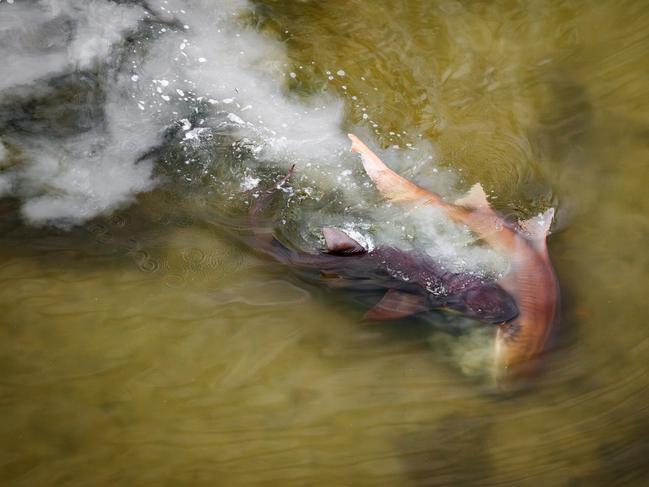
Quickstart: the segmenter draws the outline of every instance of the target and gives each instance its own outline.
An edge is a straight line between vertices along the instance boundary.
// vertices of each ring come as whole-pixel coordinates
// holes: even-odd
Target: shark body
[[[527,376],[538,367],[538,358],[544,350],[553,326],[558,318],[559,286],[547,249],[546,237],[555,212],[551,208],[543,214],[513,226],[490,207],[485,192],[479,183],[473,186],[466,196],[452,203],[445,202],[438,194],[423,189],[394,172],[355,135],[349,134],[352,144],[351,150],[361,155],[362,162],[366,172],[381,193],[390,200],[407,204],[431,205],[442,209],[452,220],[464,224],[492,247],[506,254],[511,260],[511,268],[507,276],[498,283],[515,299],[519,314],[499,325],[495,342],[495,376],[500,383],[507,383],[516,378]]]
[[[380,246],[370,251],[342,230],[328,227],[322,229],[326,248],[318,253],[292,249],[278,240],[271,230],[258,223],[258,217],[268,205],[278,188],[286,184],[291,172],[277,186],[258,195],[250,210],[250,221],[254,236],[254,247],[274,260],[299,270],[306,271],[312,279],[331,287],[343,288],[352,293],[384,292],[383,297],[363,317],[369,320],[382,320],[395,319],[434,309],[447,309],[489,323],[503,323],[511,320],[518,315],[518,309],[512,296],[496,282],[488,280],[474,274],[450,271],[423,252],[403,250],[390,246]]]

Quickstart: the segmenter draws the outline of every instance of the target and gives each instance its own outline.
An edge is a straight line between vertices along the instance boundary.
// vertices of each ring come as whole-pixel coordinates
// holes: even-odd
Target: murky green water
[[[252,22],[270,39],[282,38],[295,69],[304,71],[287,85],[300,96],[325,89],[345,99],[346,124],[367,127],[381,145],[433,142],[440,165],[461,175],[460,187],[481,180],[503,211],[523,214],[555,204],[560,208],[559,226],[548,242],[562,288],[562,321],[542,374],[525,393],[502,395],[462,368],[471,361],[455,338],[418,323],[376,327],[361,323],[359,309],[339,301],[339,296],[302,284],[286,271],[253,255],[232,236],[246,204],[226,199],[219,184],[184,185],[172,181],[138,197],[137,203],[68,231],[24,225],[15,198],[0,199],[0,477],[5,485],[641,485],[649,479],[648,353],[649,215],[649,8],[645,2],[529,1],[330,1],[257,1]],[[346,72],[329,80],[327,70]]]

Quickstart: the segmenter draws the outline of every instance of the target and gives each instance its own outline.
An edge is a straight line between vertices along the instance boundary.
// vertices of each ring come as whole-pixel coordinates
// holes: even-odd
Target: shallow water
[[[93,8],[115,8],[101,33],[72,0],[58,3],[63,11],[44,10],[30,28],[15,24],[35,12],[20,2],[0,4],[0,34],[14,44],[2,68],[13,73],[0,84],[0,259],[0,442],[0,475],[3,485],[596,485],[642,485],[649,476],[648,352],[649,226],[649,87],[649,9],[644,2],[300,1],[216,2],[147,2],[148,11],[101,1],[87,2]],[[464,259],[468,269],[501,269],[499,257],[470,245],[471,237],[436,220],[433,230],[422,215],[408,215],[396,227],[381,223],[401,214],[384,206],[346,151],[346,130],[359,131],[404,173],[445,194],[459,193],[480,180],[501,212],[522,217],[554,205],[560,210],[548,247],[562,287],[562,319],[540,375],[519,393],[500,394],[483,372],[494,330],[440,317],[375,326],[360,322],[363,310],[339,293],[322,290],[253,254],[240,238],[252,186],[272,184],[294,161],[298,166],[294,188],[276,207],[276,225],[296,242],[317,247],[319,226],[343,223],[369,235],[414,245],[425,244],[451,262]],[[206,60],[187,65],[178,50]],[[155,91],[164,79],[172,80],[168,91]],[[199,96],[219,100],[210,108]]]

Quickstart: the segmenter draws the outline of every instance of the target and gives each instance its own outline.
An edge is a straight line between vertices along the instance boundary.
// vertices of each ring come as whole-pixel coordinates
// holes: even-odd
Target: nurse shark
[[[539,356],[543,353],[551,331],[558,319],[559,285],[548,253],[546,238],[555,213],[552,208],[531,219],[512,225],[490,207],[482,186],[478,183],[471,188],[467,195],[451,203],[445,201],[437,194],[424,189],[407,180],[392,170],[355,135],[348,134],[352,143],[351,150],[359,154],[366,172],[380,192],[391,201],[404,204],[427,205],[440,208],[453,220],[465,225],[493,248],[502,252],[511,259],[511,267],[507,275],[498,283],[513,297],[519,312],[499,325],[495,341],[495,378],[503,385],[515,379],[525,377],[538,368]]]
[[[286,184],[292,174],[292,170],[277,186],[259,193],[250,208],[249,216],[254,238],[253,247],[276,261],[307,272],[310,277],[327,286],[346,289],[348,293],[366,294],[373,292],[383,292],[383,296],[363,317],[368,320],[385,320],[396,319],[434,309],[446,309],[487,323],[503,323],[513,320],[518,314],[518,308],[513,297],[495,282],[470,273],[452,272],[446,269],[424,252],[400,249],[381,245],[372,250],[367,249],[340,228],[328,227],[322,229],[325,246],[319,253],[293,249],[279,240],[268,226],[260,225],[259,219],[277,191]]]

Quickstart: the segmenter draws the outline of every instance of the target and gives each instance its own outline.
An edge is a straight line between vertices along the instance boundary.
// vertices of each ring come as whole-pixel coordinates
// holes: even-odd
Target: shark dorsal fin
[[[490,208],[485,191],[480,183],[475,183],[470,189],[465,196],[460,198],[455,201],[455,205],[462,206],[466,208],[473,209],[485,209]]]
[[[413,294],[400,291],[394,289],[390,289],[377,304],[365,313],[364,319],[369,320],[390,320],[399,318],[426,311],[430,308],[427,298],[422,295]]]
[[[524,236],[538,247],[545,248],[545,241],[550,229],[551,224],[553,220],[555,211],[553,207],[544,212],[524,221],[519,221],[519,226]]]
[[[350,255],[366,253],[367,251],[362,245],[343,231],[339,229],[331,227],[324,227],[322,230],[326,245],[327,252],[332,254],[343,255]]]

